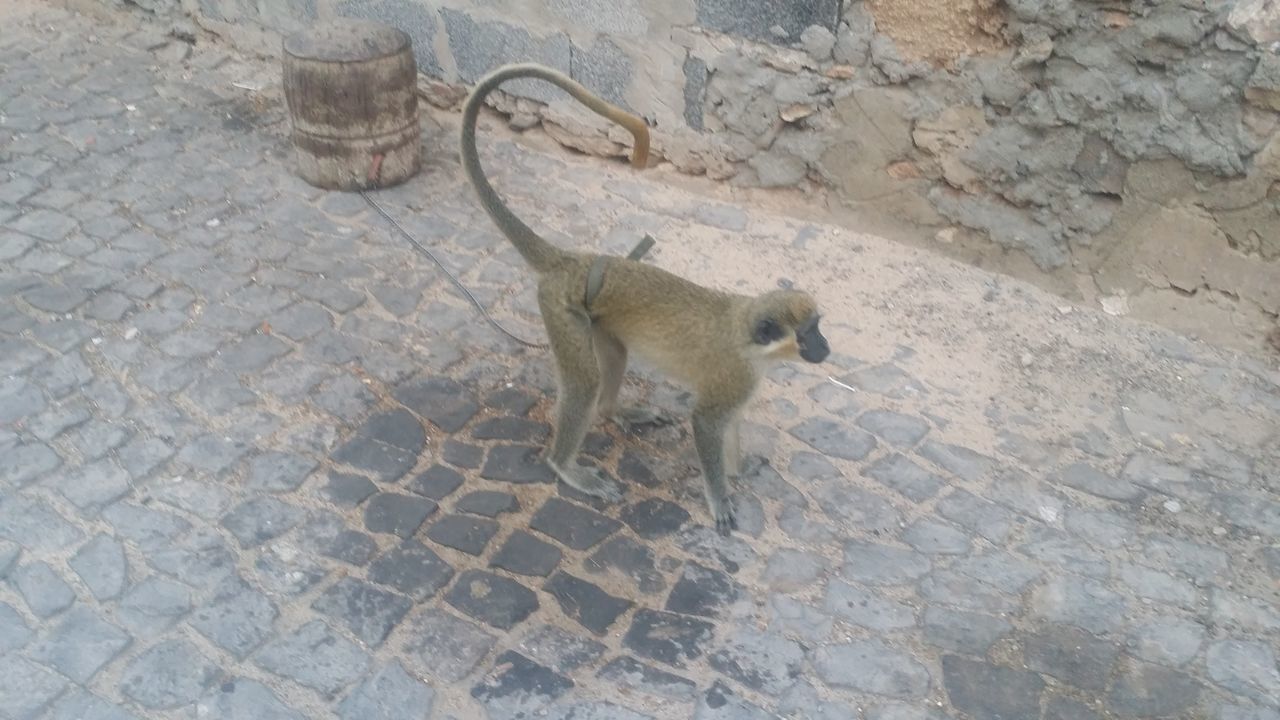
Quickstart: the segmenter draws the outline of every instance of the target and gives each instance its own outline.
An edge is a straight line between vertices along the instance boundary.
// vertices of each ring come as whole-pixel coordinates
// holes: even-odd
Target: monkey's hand
[[[624,407],[617,410],[612,417],[614,422],[627,433],[633,433],[641,427],[657,427],[672,424],[676,421],[673,416],[656,409],[645,407]]]
[[[737,529],[736,518],[732,504],[727,497],[722,499],[714,500],[709,501],[710,511],[715,521],[716,529],[717,533],[724,537],[728,537],[732,531]]]
[[[598,468],[579,466],[569,470],[554,468],[562,481],[579,491],[592,496],[599,497],[610,502],[620,502],[623,498],[622,492],[618,485]]]

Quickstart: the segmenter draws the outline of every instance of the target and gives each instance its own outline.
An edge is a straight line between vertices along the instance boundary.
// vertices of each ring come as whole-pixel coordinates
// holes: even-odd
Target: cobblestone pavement
[[[626,502],[611,507],[570,495],[531,459],[548,434],[549,357],[501,339],[356,196],[320,193],[290,176],[279,93],[243,89],[275,83],[275,66],[45,9],[15,14],[0,37],[0,713],[4,718],[265,718],[842,719],[1179,717],[1248,720],[1280,719],[1280,446],[1280,375],[1272,365],[1060,302],[1029,288],[877,240],[686,195],[611,163],[535,153],[496,138],[486,144],[497,182],[540,227],[623,251],[645,230],[660,238],[652,261],[710,280],[740,261],[768,285],[779,271],[821,291],[838,354],[827,368],[786,368],[771,375],[744,441],[754,458],[737,494],[742,531],[724,541],[709,530],[686,424],[627,438],[608,426],[590,437],[587,453],[627,486]],[[525,335],[539,336],[526,270],[475,207],[452,154],[453,133],[427,123],[428,165],[419,178],[379,197]],[[687,397],[642,375],[627,391],[680,411]]]

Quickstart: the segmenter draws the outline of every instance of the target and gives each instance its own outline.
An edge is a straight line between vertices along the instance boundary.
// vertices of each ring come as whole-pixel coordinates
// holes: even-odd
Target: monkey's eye
[[[758,322],[753,332],[753,340],[756,344],[765,345],[774,342],[783,338],[784,332],[781,326],[776,322],[770,319],[766,319]]]

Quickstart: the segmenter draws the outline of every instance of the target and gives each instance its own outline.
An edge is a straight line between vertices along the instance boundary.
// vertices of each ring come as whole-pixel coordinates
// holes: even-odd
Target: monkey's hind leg
[[[539,304],[559,373],[559,391],[557,397],[555,433],[547,463],[562,481],[581,492],[616,502],[623,498],[618,486],[598,469],[576,465],[576,459],[594,415],[594,410],[601,386],[601,374],[593,348],[590,319],[540,292]]]
[[[632,432],[639,427],[670,424],[675,421],[673,417],[656,409],[641,407],[619,407],[618,397],[625,372],[627,360],[627,350],[619,339],[593,325],[593,336],[595,351],[601,372],[602,382],[600,397],[598,405],[601,415],[615,422],[626,432]]]
[[[715,522],[717,532],[725,537],[737,528],[735,514],[728,495],[725,467],[726,453],[726,435],[732,432],[736,413],[706,406],[698,406],[693,410],[692,421],[695,444],[702,467],[704,479],[704,490],[709,511]]]

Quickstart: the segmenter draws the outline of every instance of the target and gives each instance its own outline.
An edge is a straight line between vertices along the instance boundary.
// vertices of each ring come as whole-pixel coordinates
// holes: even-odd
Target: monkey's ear
[[[758,321],[753,331],[753,343],[761,345],[767,345],[783,338],[784,332],[781,326],[773,320],[769,319],[766,319]]]

